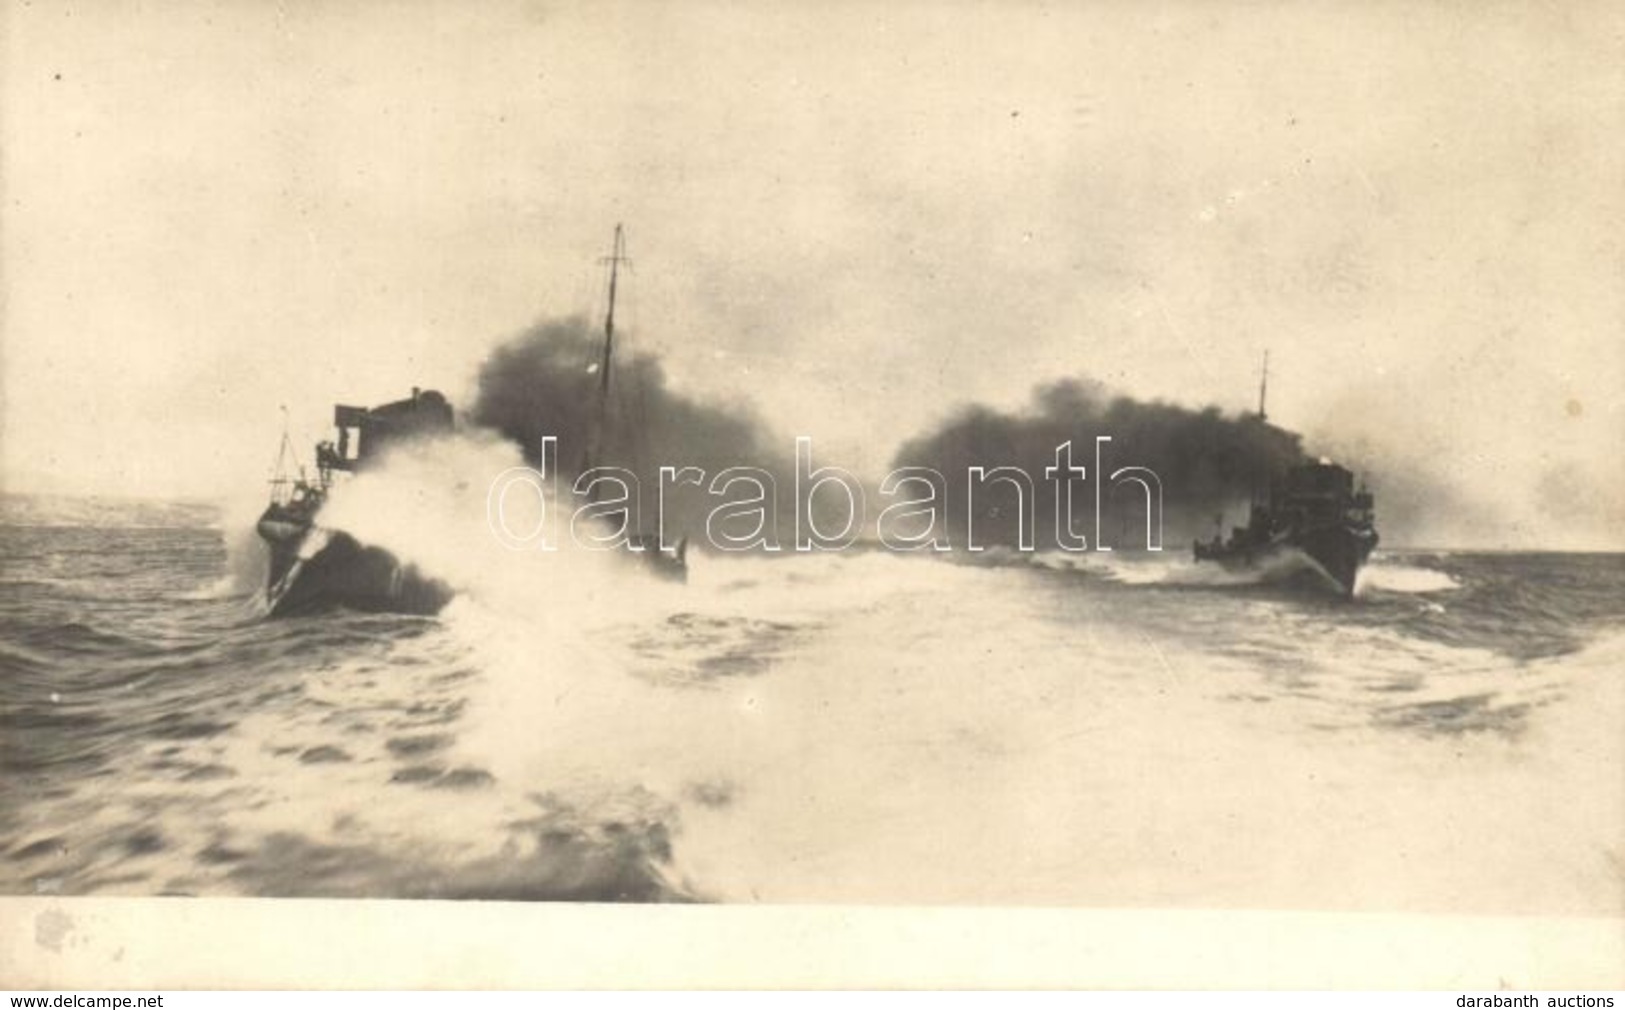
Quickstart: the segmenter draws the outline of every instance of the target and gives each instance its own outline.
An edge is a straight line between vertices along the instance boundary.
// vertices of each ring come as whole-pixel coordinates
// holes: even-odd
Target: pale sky
[[[751,401],[785,438],[810,434],[831,459],[875,474],[899,444],[971,400],[1014,408],[1034,384],[1072,374],[1096,377],[1131,395],[1242,410],[1253,402],[1259,353],[1272,352],[1271,416],[1321,453],[1358,455],[1380,493],[1422,472],[1449,488],[1449,513],[1412,521],[1402,540],[1492,546],[1625,546],[1625,149],[1625,16],[1612,4],[1143,4],[267,3],[11,4],[5,10],[3,100],[3,472],[7,489],[223,496],[262,486],[287,406],[301,450],[325,431],[333,401],[372,404],[432,385],[461,402],[487,349],[541,317],[590,310],[594,267],[616,221],[625,222],[636,267],[629,318],[639,348],[661,352],[679,388]]]

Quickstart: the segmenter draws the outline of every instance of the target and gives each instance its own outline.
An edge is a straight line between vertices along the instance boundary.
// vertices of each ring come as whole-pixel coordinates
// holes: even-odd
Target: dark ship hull
[[[316,613],[340,608],[366,612],[436,615],[452,598],[453,592],[447,584],[429,577],[383,548],[364,545],[348,533],[293,521],[275,505],[260,519],[259,532],[270,548],[270,567],[265,598],[271,617]]]
[[[1267,503],[1255,501],[1248,524],[1234,528],[1230,539],[1193,543],[1194,559],[1199,562],[1215,562],[1230,570],[1253,570],[1266,575],[1331,588],[1344,598],[1354,595],[1358,573],[1378,543],[1373,514],[1373,498],[1367,490],[1354,488],[1353,473],[1328,461],[1293,466],[1272,490]]]
[[[1375,548],[1377,537],[1373,531],[1354,525],[1334,525],[1301,531],[1260,545],[1233,548],[1199,543],[1195,545],[1196,561],[1215,561],[1227,570],[1269,572],[1297,584],[1325,587],[1346,598],[1353,595],[1359,571]]]
[[[365,612],[431,616],[443,609],[455,595],[450,586],[382,548],[363,544],[350,534],[316,525],[312,515],[297,506],[272,504],[258,522],[258,532],[271,551],[265,600],[271,617],[317,613],[340,608]],[[639,550],[622,552],[663,580],[686,583],[686,540],[674,551],[661,549],[653,538],[637,538],[652,541],[638,544]]]
[[[337,442],[321,442],[316,448],[317,480],[276,478],[273,498],[256,525],[270,555],[265,597],[270,616],[279,617],[341,608],[359,611],[425,615],[437,614],[453,597],[452,587],[381,547],[366,544],[347,531],[321,524],[319,514],[338,475],[365,471],[377,462],[390,446],[417,439],[437,437],[455,430],[452,408],[438,392],[414,389],[410,398],[372,408],[338,405],[334,410]],[[656,535],[632,534],[623,544],[622,555],[670,581],[686,582],[686,537],[674,548],[662,548]]]

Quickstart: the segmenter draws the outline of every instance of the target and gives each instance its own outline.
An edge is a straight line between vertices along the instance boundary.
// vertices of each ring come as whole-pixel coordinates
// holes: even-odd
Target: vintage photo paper
[[[1618,986],[1625,953],[1625,505],[1620,12],[1609,4],[439,2],[78,4],[7,3],[0,102],[0,885],[9,924],[0,970],[34,986],[153,986]]]

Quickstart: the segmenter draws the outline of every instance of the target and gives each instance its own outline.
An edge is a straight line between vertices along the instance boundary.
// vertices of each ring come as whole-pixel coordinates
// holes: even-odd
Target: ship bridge
[[[324,470],[352,471],[365,466],[391,445],[418,437],[451,431],[454,426],[453,410],[445,397],[436,390],[421,390],[414,387],[409,398],[370,408],[339,404],[334,407],[334,424],[338,432],[337,443],[328,442],[318,446],[318,465]]]

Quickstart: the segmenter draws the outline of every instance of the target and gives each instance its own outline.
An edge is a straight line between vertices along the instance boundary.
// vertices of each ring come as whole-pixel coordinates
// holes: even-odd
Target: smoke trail
[[[973,507],[966,497],[972,485],[967,468],[1010,466],[1026,471],[1034,480],[1036,542],[1041,546],[1054,543],[1056,484],[1043,476],[1046,468],[1054,465],[1057,446],[1071,440],[1076,462],[1089,468],[1088,482],[1072,495],[1076,528],[1092,533],[1095,436],[1111,436],[1103,460],[1107,473],[1124,466],[1143,466],[1156,473],[1162,480],[1165,544],[1175,546],[1191,538],[1211,536],[1219,516],[1241,523],[1255,489],[1264,489],[1288,467],[1305,459],[1299,436],[1251,416],[1227,417],[1214,407],[1196,410],[1161,402],[1147,403],[1112,394],[1097,381],[1068,379],[1035,387],[1030,406],[1012,415],[979,405],[967,407],[938,429],[904,443],[894,458],[894,466],[932,467],[943,474],[947,487],[946,515],[950,533],[962,537],[972,506],[977,543],[1015,545],[1018,533],[1014,489],[978,486]],[[1101,526],[1104,542],[1116,548],[1145,547],[1145,493],[1134,485],[1118,485],[1101,494]]]
[[[652,529],[655,518],[661,466],[701,468],[709,479],[729,467],[759,467],[773,477],[777,501],[769,513],[779,521],[781,540],[790,539],[794,508],[790,497],[795,475],[788,441],[770,445],[767,427],[747,405],[706,405],[670,388],[659,361],[647,355],[633,355],[615,361],[605,419],[600,425],[597,364],[601,339],[585,320],[578,317],[544,321],[497,348],[480,367],[471,419],[517,442],[530,466],[540,466],[544,436],[558,438],[557,465],[567,477],[578,473],[588,447],[595,447],[594,465],[623,467],[638,476],[642,527]],[[723,499],[706,496],[700,487],[674,487],[665,499],[664,517],[668,528],[693,532],[702,527],[708,510]]]

